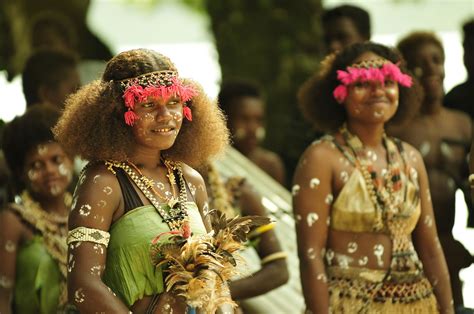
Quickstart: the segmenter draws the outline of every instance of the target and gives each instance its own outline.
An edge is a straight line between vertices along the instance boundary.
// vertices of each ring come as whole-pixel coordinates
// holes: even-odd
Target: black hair
[[[16,117],[10,122],[5,125],[2,137],[2,147],[6,162],[14,179],[14,183],[18,185],[24,169],[26,157],[29,152],[40,144],[55,141],[51,128],[55,125],[59,118],[60,114],[59,110],[49,105],[38,105],[30,108],[21,116]]]
[[[255,82],[248,79],[236,78],[224,81],[221,85],[220,91],[218,95],[218,102],[220,107],[228,117],[233,114],[235,101],[241,98],[245,97],[264,98],[260,86]]]
[[[351,5],[341,5],[325,11],[322,16],[322,20],[323,24],[327,24],[330,21],[340,18],[346,17],[352,20],[360,35],[368,40],[371,38],[371,25],[369,13],[365,10],[359,7]]]
[[[67,70],[77,67],[78,61],[74,54],[56,50],[42,49],[37,51],[29,57],[25,65],[22,75],[22,80],[23,90],[28,107],[34,104],[41,102],[38,92],[40,87],[43,85],[53,87],[57,86],[62,80]]]

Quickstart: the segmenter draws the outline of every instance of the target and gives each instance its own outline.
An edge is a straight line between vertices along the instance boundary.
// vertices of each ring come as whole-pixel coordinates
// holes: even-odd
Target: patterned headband
[[[357,82],[368,82],[366,81],[380,82],[383,86],[386,79],[395,81],[402,86],[407,87],[412,87],[412,78],[408,75],[401,72],[399,66],[385,59],[377,59],[375,60],[366,60],[352,65],[346,68],[347,71],[339,70],[337,72],[337,79],[342,83],[335,88],[333,92],[334,97],[338,103],[342,103],[346,98],[348,93],[347,86],[348,86]]]
[[[185,86],[178,77],[177,71],[167,70],[147,73],[133,78],[128,78],[123,80],[117,81],[123,89],[123,96],[125,104],[128,110],[124,115],[126,125],[133,126],[138,117],[138,115],[134,112],[135,104],[145,101],[150,97],[157,98],[162,98],[166,100],[173,96],[179,97],[181,101],[185,103],[183,107],[183,115],[190,121],[192,121],[192,113],[190,108],[186,104],[186,102],[192,99],[198,92],[191,86]]]

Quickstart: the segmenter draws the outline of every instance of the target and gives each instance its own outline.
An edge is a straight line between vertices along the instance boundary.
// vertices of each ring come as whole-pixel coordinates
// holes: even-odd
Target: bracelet
[[[67,243],[68,244],[76,242],[91,242],[104,245],[107,248],[110,238],[110,234],[108,232],[98,229],[83,227],[78,227],[68,232]]]
[[[261,260],[261,265],[263,265],[278,259],[284,259],[289,255],[285,252],[281,251],[279,252],[273,253],[269,255],[268,255]]]

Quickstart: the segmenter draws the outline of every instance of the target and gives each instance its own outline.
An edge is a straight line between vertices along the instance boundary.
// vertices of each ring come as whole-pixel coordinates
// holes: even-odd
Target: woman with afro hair
[[[205,235],[210,229],[206,189],[202,177],[192,168],[202,164],[218,153],[228,144],[228,134],[223,117],[215,103],[211,102],[197,83],[179,77],[176,68],[168,58],[152,50],[138,49],[120,53],[109,61],[101,79],[86,85],[68,99],[64,113],[54,130],[57,138],[68,151],[90,161],[81,174],[73,199],[69,222],[68,251],[68,285],[70,300],[82,313],[104,312],[109,313],[144,313],[173,312],[184,313],[187,309],[186,300],[167,290],[163,265],[153,262],[151,244],[164,243],[172,235],[179,235],[185,240],[191,235]]]
[[[384,129],[388,122],[401,122],[413,115],[417,109],[416,87],[401,63],[401,57],[396,51],[379,44],[369,42],[352,45],[327,59],[320,72],[308,81],[300,90],[299,99],[305,113],[316,126],[330,134],[315,142],[304,152],[297,167],[292,188],[302,285],[307,309],[314,313],[352,313],[453,313],[449,275],[437,235],[426,172],[420,153],[410,145],[386,135]]]

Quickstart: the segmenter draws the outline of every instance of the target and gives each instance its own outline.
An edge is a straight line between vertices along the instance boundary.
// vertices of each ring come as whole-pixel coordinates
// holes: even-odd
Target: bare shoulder
[[[183,174],[187,182],[191,183],[197,186],[200,185],[204,185],[204,181],[200,173],[196,170],[188,165],[184,163],[181,163]]]
[[[413,167],[419,171],[423,166],[424,168],[423,158],[419,150],[410,144],[404,141],[401,141],[402,145],[404,153],[405,153],[406,159],[407,164]]]
[[[274,152],[263,148],[261,148],[261,158],[265,160],[267,162],[273,164],[278,163],[282,163],[280,156]]]
[[[21,206],[16,204],[7,204],[0,212],[0,234],[4,233],[9,237],[18,237],[23,231],[24,226],[22,221],[18,214],[15,213],[14,206]]]
[[[315,141],[305,150],[300,159],[300,163],[307,161],[324,161],[326,164],[331,162],[332,158],[336,157],[340,155],[340,151],[336,147],[331,137],[327,137],[322,139]]]

